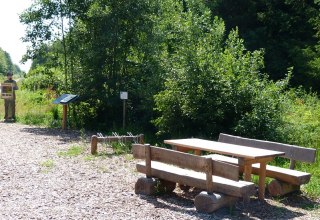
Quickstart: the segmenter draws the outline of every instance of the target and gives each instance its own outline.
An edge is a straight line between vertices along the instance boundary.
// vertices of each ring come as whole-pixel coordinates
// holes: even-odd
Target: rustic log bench
[[[281,157],[285,158],[290,159],[290,164],[289,168],[284,168],[276,166],[267,165],[266,172],[266,176],[275,179],[268,184],[268,190],[271,196],[280,196],[295,191],[300,190],[300,186],[309,182],[311,177],[310,173],[294,170],[296,161],[311,163],[315,162],[316,154],[316,150],[311,148],[306,148],[293,145],[286,144],[246,138],[220,133],[218,142],[221,142],[246,146],[251,147],[279,151],[286,153]],[[216,160],[232,163],[230,164],[238,164],[237,158],[233,158],[221,155],[211,155],[210,157]],[[259,174],[259,164],[253,164],[252,169],[252,174]],[[243,167],[240,167],[240,172],[243,172]]]
[[[255,187],[253,183],[244,181],[239,181],[239,166],[198,156],[163,148],[155,147],[148,145],[134,144],[132,148],[134,158],[139,159],[144,159],[146,161],[138,162],[136,166],[138,172],[146,174],[146,178],[139,178],[135,185],[135,193],[148,195],[155,194],[159,187],[168,189],[168,191],[173,191],[177,183],[205,190],[195,197],[195,206],[198,211],[210,213],[224,206],[231,205],[241,197],[247,198],[255,193]]]

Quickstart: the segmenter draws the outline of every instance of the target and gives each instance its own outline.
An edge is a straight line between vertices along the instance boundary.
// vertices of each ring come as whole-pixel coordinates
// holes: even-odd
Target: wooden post
[[[124,98],[123,101],[123,129],[125,129],[125,119],[126,115],[125,117],[126,113],[126,102]]]
[[[91,138],[91,154],[93,154],[93,155],[97,153],[97,151],[98,137],[95,135],[94,134]]]
[[[207,191],[208,194],[212,194],[213,192],[213,181],[212,177],[213,173],[213,163],[211,158],[207,158],[206,161],[206,169],[207,167],[206,171]]]
[[[137,136],[140,144],[144,144],[144,134],[139,134],[141,135]]]
[[[292,159],[290,159],[290,165],[289,169],[293,169],[291,170],[295,169],[295,167],[296,161]]]
[[[146,144],[145,146],[145,150],[146,166],[146,176],[147,178],[151,178],[151,149],[150,144]]]
[[[259,200],[263,201],[265,197],[265,185],[266,169],[266,162],[262,162],[260,163],[259,178],[259,189],[258,196]]]
[[[194,152],[195,155],[201,156],[201,150],[199,150],[195,149]]]
[[[251,178],[252,170],[252,164],[247,161],[243,158],[239,158],[238,160],[238,164],[241,166],[244,166],[244,180],[250,182],[252,177]]]
[[[68,106],[67,105],[63,105],[63,116],[62,125],[62,129],[65,130],[67,126],[67,108]]]

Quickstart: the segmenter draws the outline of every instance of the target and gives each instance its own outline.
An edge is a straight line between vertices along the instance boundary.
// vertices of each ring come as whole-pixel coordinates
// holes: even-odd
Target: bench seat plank
[[[197,172],[190,170],[184,169],[171,165],[159,162],[153,161],[151,163],[151,175],[158,178],[163,179],[170,181],[195,187],[202,189],[206,189],[206,173]],[[253,195],[255,192],[255,187],[253,183],[244,181],[235,181],[221,177],[217,176],[213,176],[213,191],[237,197],[247,197]],[[146,169],[145,162],[140,162],[136,164],[137,172],[146,173]]]
[[[300,185],[308,183],[310,181],[311,175],[312,174],[300,171],[288,169],[270,165],[267,165],[266,170],[266,176],[272,178],[276,179],[296,185]],[[233,164],[238,164],[238,160],[239,159],[226,156],[215,154],[210,154],[212,155],[207,155],[204,157],[210,157],[213,159]],[[257,175],[259,172],[260,164],[253,164],[252,167],[252,173]],[[243,166],[240,166],[240,172],[243,172]]]

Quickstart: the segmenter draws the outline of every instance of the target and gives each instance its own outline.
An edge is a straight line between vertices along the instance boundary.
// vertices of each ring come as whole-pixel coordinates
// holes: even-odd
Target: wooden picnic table
[[[266,167],[267,163],[273,160],[277,156],[284,155],[284,152],[270,150],[260,149],[238,145],[219,142],[195,138],[187,138],[189,139],[184,139],[164,140],[164,143],[172,145],[173,149],[180,151],[196,150],[195,151],[196,154],[200,154],[201,151],[211,152],[230,156],[237,157],[239,161],[239,165],[244,165],[244,181],[251,181],[252,164],[260,163],[259,180],[259,193],[258,198],[263,201],[265,197],[265,187]]]

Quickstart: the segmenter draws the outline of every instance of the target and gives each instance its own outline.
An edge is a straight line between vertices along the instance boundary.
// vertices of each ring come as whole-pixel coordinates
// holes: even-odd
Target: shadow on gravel
[[[278,205],[275,203],[268,201],[261,201],[256,198],[257,199],[251,199],[250,203],[246,206],[241,207],[239,210],[237,210],[236,216],[242,219],[262,219],[260,220],[267,219],[288,219],[301,218],[305,215],[304,213],[297,210],[293,211],[293,210],[288,209],[288,207],[282,205]]]
[[[317,205],[315,203],[307,199],[300,203],[299,202],[299,197],[288,198],[285,200],[289,203],[283,203],[272,200],[264,201],[262,202],[256,198],[251,198],[250,203],[245,205],[242,201],[237,202],[233,208],[226,207],[218,210],[210,214],[200,213],[195,210],[194,203],[194,198],[200,191],[195,190],[193,191],[179,193],[173,192],[173,193],[155,196],[141,196],[141,199],[147,200],[148,202],[153,204],[155,208],[165,208],[171,210],[175,212],[179,212],[199,219],[256,219],[285,219],[302,218],[306,214],[298,210],[300,209],[304,209],[305,204],[308,207]],[[293,207],[292,205],[297,205],[298,209],[294,211],[287,208],[288,206]],[[293,202],[291,201],[296,199],[297,203]],[[303,197],[302,200],[307,198]]]
[[[22,132],[29,133],[32,135],[48,136],[52,136],[59,137],[61,141],[67,142],[71,142],[80,140],[81,136],[81,135],[79,131],[69,130],[56,129],[48,128],[33,127],[29,127],[27,128],[23,128],[19,130]]]
[[[319,209],[320,211],[320,203],[316,201],[312,200],[304,195],[300,192],[295,192],[293,193],[283,197],[277,198],[280,204],[281,203],[286,206],[295,207],[301,209],[310,211]]]

